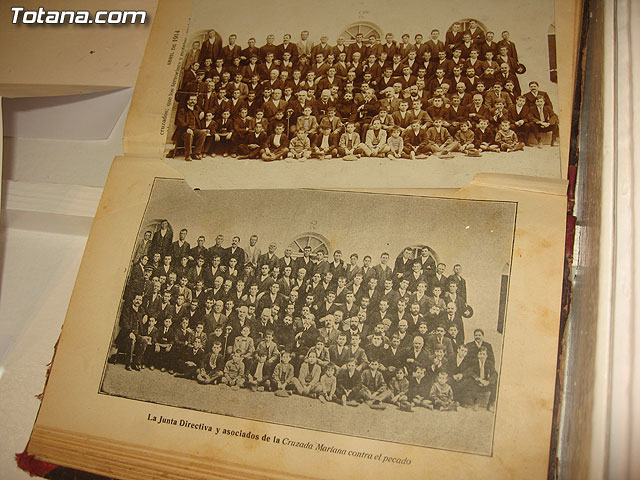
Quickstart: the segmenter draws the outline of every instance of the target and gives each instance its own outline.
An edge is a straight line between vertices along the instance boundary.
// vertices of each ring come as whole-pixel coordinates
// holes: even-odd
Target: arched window
[[[297,258],[302,257],[304,252],[304,248],[308,246],[311,247],[311,256],[314,257],[316,253],[322,251],[326,257],[331,250],[330,242],[323,236],[315,232],[306,232],[299,235],[288,245],[292,250],[292,257]]]
[[[341,35],[345,40],[345,44],[350,44],[355,42],[356,36],[358,34],[362,34],[365,41],[372,35],[378,39],[382,39],[382,30],[376,25],[370,22],[364,21],[359,21],[352,24],[345,28]]]

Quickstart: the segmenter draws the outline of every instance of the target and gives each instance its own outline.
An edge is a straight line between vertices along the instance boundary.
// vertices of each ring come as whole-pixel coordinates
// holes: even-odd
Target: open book
[[[223,8],[210,2],[160,2],[129,115],[124,156],[115,160],[93,225],[28,451],[38,459],[119,478],[304,478],[464,476],[479,478],[545,477],[552,424],[566,217],[566,158],[556,141],[567,143],[571,82],[558,85],[559,58],[573,64],[572,48],[556,52],[555,33],[575,46],[573,25],[556,28],[553,3],[488,5],[472,19],[473,2],[423,4],[411,0],[390,10],[385,3],[258,4],[241,1]]]

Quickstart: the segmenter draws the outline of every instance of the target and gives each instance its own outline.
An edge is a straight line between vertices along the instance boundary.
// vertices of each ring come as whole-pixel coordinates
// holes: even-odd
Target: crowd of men
[[[264,252],[256,235],[252,235],[244,249],[236,235],[225,248],[223,235],[217,235],[214,246],[207,246],[205,236],[199,236],[193,248],[187,240],[188,230],[181,229],[175,241],[170,223],[164,220],[155,232],[147,231],[136,248],[123,299],[110,362],[124,362],[126,370],[156,369],[206,384],[225,384],[234,388],[246,387],[254,391],[273,391],[280,396],[298,394],[354,406],[364,402],[373,408],[383,408],[387,402],[407,410],[415,406],[455,410],[459,405],[494,409],[497,375],[493,350],[480,329],[473,331],[473,340],[465,339],[464,319],[474,314],[467,303],[467,284],[458,263],[447,276],[445,263],[437,263],[427,246],[415,258],[412,249],[407,247],[391,266],[389,253],[383,252],[374,266],[372,256],[351,253],[347,262],[339,249],[328,259],[324,250],[305,246],[301,256],[294,256],[290,246],[279,257],[277,244],[271,242]]]
[[[433,29],[427,42],[419,33],[412,40],[408,33],[397,42],[391,32],[382,40],[375,35],[366,40],[360,33],[349,45],[342,36],[331,46],[323,35],[317,45],[311,42],[308,31],[303,31],[299,42],[293,43],[289,34],[284,34],[282,43],[276,45],[274,35],[269,35],[264,45],[257,47],[255,38],[248,39],[248,46],[242,49],[235,34],[229,36],[224,47],[213,29],[203,42],[195,41],[186,54],[180,88],[176,95],[177,107],[173,140],[176,146],[183,146],[187,162],[215,155],[272,160],[340,157],[350,161],[362,157],[425,158],[431,155],[450,157],[453,151],[477,157],[484,151],[513,151],[540,144],[544,132],[551,132],[553,146],[558,142],[558,119],[548,94],[540,89],[537,81],[528,82],[529,91],[523,95],[517,74],[524,70],[508,31],[496,43],[493,32],[484,32],[473,19],[465,32],[457,22],[442,41],[439,29]]]

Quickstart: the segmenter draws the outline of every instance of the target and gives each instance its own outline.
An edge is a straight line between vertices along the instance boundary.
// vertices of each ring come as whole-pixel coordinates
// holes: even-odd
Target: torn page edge
[[[538,193],[565,196],[567,192],[568,184],[568,180],[564,179],[559,179],[508,174],[479,173],[475,175],[469,186],[473,185],[486,187],[527,191]],[[464,187],[458,191],[466,189]]]

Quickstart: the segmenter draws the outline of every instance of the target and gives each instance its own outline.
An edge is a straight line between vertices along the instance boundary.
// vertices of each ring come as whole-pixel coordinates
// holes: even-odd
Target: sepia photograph
[[[176,94],[165,112],[169,122],[164,160],[181,171],[192,186],[203,188],[226,188],[238,173],[255,176],[247,187],[286,187],[293,178],[301,187],[382,186],[460,187],[468,183],[476,172],[488,172],[560,177],[557,104],[557,68],[553,0],[526,4],[482,5],[470,1],[425,3],[409,0],[390,8],[383,2],[341,2],[330,0],[319,3],[281,2],[255,5],[237,1],[232,8],[220,10],[207,1],[194,2],[180,69],[176,74]],[[363,185],[352,184],[360,178]]]
[[[184,180],[156,178],[136,239],[131,238],[131,262],[114,325],[100,389],[102,394],[270,423],[377,440],[484,455],[492,455],[495,414],[499,407],[500,375],[517,204],[508,202],[435,198],[395,194],[302,190],[253,190],[193,191]]]

